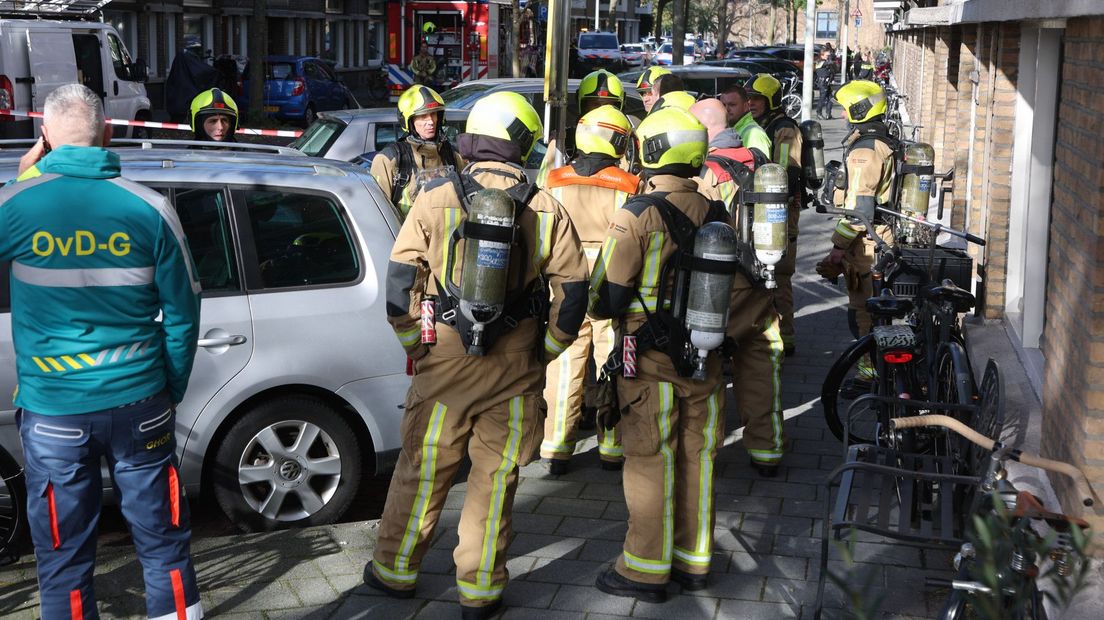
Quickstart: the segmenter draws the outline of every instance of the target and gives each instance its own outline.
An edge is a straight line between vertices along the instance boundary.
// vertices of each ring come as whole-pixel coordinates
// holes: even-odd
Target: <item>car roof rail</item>
[[[247,151],[299,156],[307,156],[302,152],[291,147],[274,145],[234,142],[222,142],[172,139],[112,139],[109,148],[122,147],[136,147],[144,149],[187,147],[191,148],[196,147],[222,151]]]
[[[302,151],[285,146],[232,142],[234,143],[188,140],[163,139],[112,139],[108,148],[124,147],[131,148],[135,147],[143,149],[187,147],[204,147],[208,150],[254,152],[258,152],[285,155],[306,156]],[[0,140],[0,152],[19,149],[28,149],[36,143],[38,139],[23,138]]]

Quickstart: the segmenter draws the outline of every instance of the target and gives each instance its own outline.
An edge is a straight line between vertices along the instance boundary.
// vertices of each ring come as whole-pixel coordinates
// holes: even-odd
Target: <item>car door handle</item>
[[[207,348],[223,346],[231,346],[240,345],[246,343],[247,339],[244,335],[229,335],[229,336],[213,338],[203,338],[198,340],[197,346]]]

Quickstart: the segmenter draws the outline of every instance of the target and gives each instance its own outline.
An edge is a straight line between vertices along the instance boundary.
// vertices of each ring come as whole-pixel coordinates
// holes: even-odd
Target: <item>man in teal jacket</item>
[[[199,282],[174,208],[158,193],[120,178],[119,158],[101,146],[110,136],[99,97],[81,84],[59,87],[45,101],[43,139],[22,159],[19,179],[0,189],[0,260],[11,262],[12,329],[19,383],[14,397],[26,463],[29,521],[36,552],[41,598],[41,615],[44,620],[98,617],[93,588],[97,524],[102,496],[101,458],[107,458],[144,572],[148,616],[194,620],[203,616],[190,550],[189,514],[175,459],[175,405],[183,399],[194,358],[199,326]]]

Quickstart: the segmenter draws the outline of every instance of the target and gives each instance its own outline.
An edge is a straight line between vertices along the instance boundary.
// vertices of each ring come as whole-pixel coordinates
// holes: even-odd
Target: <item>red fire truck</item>
[[[387,3],[388,39],[387,45],[388,87],[392,101],[396,101],[399,95],[415,81],[409,66],[421,43],[426,43],[437,63],[436,86],[443,90],[451,87],[465,80],[499,76],[508,73],[509,67],[500,67],[500,59],[510,57],[511,0],[442,1],[428,0],[400,0]]]

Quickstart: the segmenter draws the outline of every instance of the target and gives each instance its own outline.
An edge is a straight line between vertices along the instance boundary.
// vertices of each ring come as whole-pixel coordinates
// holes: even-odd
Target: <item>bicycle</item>
[[[25,478],[23,469],[6,449],[0,446],[0,567],[17,562],[20,557],[23,545],[27,538],[27,527],[26,504],[27,498]]]
[[[1083,506],[1090,507],[1096,503],[1083,471],[1070,464],[1043,458],[1016,450],[949,417],[928,415],[896,419],[889,424],[892,430],[933,427],[951,431],[988,454],[985,473],[978,480],[969,514],[984,518],[995,513],[1000,518],[1011,517],[1011,534],[998,552],[999,558],[986,558],[996,570],[987,574],[977,566],[979,558],[974,542],[964,542],[955,560],[957,576],[951,580],[928,578],[928,586],[950,587],[951,591],[939,617],[943,620],[958,620],[967,616],[970,607],[984,607],[989,613],[1016,620],[1044,620],[1046,616],[1038,583],[1037,548],[1041,546],[1056,564],[1056,572],[1061,578],[1071,575],[1075,561],[1074,530],[1088,531],[1088,523],[1081,519],[1047,511],[1040,500],[1028,492],[1018,491],[1007,479],[1005,464],[1009,459],[1034,467],[1068,476],[1074,481]],[[1038,521],[1046,524],[1056,533],[1052,540],[1040,535],[1033,527]],[[970,531],[966,537],[977,538],[978,532]]]
[[[830,369],[822,385],[821,400],[826,422],[833,434],[846,445],[876,443],[876,433],[889,419],[903,415],[891,401],[875,401],[857,425],[851,405],[864,393],[889,398],[910,398],[938,403],[971,404],[976,392],[959,315],[970,310],[975,302],[973,295],[956,284],[956,280],[966,285],[970,277],[968,256],[936,245],[939,233],[946,232],[982,246],[984,239],[878,206],[878,213],[930,230],[927,248],[906,245],[890,246],[878,234],[868,232],[875,243],[878,258],[871,271],[873,295],[867,302],[867,308],[875,321],[871,333],[856,339],[839,357]],[[919,438],[911,450],[945,452],[948,447],[941,441]],[[860,220],[870,232],[875,230],[870,221],[853,211],[822,207],[817,211],[834,212]],[[863,379],[870,371],[861,367],[868,359],[873,368],[873,380]],[[849,411],[848,420],[840,418],[840,411]],[[904,325],[892,322],[905,319]]]
[[[887,110],[885,116],[884,123],[886,124],[889,135],[898,140],[902,140],[904,135],[902,117],[900,111],[900,107],[902,100],[907,101],[908,96],[901,93],[892,87],[887,86],[884,88],[887,104]]]
[[[795,120],[800,120],[801,115],[802,101],[801,95],[796,92],[797,78],[792,76],[782,77],[781,81],[783,88],[782,107],[786,115]]]

